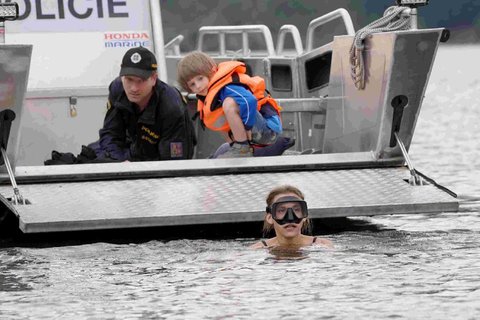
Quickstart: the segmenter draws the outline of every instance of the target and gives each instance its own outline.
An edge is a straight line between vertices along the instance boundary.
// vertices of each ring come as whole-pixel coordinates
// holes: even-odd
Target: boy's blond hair
[[[217,65],[213,59],[205,53],[198,51],[192,51],[180,60],[177,67],[177,82],[185,91],[190,92],[190,90],[187,83],[196,76],[201,75],[208,77],[209,80],[215,72]]]

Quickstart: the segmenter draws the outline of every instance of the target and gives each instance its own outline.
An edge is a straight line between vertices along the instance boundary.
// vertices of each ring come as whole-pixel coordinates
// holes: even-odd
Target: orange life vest
[[[197,109],[201,120],[207,128],[216,131],[230,131],[230,127],[225,117],[221,103],[217,98],[220,91],[223,87],[229,84],[241,84],[246,86],[253,94],[257,99],[257,111],[267,104],[271,105],[276,111],[280,115],[281,108],[266,90],[264,79],[258,76],[250,76],[246,74],[246,67],[244,63],[236,61],[223,62],[218,64],[218,70],[210,80],[207,94],[204,100],[199,99],[197,103]]]

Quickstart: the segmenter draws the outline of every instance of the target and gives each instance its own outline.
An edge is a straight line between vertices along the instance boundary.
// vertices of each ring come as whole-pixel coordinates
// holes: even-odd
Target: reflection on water
[[[268,251],[275,260],[299,260],[306,259],[308,256],[308,252],[306,249],[299,247],[274,247],[267,249]]]
[[[367,217],[349,219],[349,227],[337,229],[325,236],[333,241],[335,248],[310,247],[299,250],[251,250],[246,248],[257,239],[149,241],[145,242],[75,244],[49,247],[0,247],[0,319],[43,319],[62,318],[103,319],[107,318],[132,319],[277,319],[372,319],[477,319],[480,314],[480,201],[463,201],[460,212],[454,213]],[[480,47],[467,47],[461,49],[441,48],[435,66],[410,151],[414,165],[441,184],[465,196],[480,196],[480,169],[480,104],[477,95],[480,90],[480,79],[469,63],[480,56]],[[464,59],[454,60],[460,49]],[[449,62],[466,63],[459,66]]]

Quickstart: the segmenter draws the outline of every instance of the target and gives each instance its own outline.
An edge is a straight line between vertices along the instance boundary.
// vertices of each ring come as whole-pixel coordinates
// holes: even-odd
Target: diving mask
[[[278,224],[283,225],[288,223],[292,223],[297,224],[301,222],[304,217],[305,219],[308,215],[308,211],[307,204],[305,201],[295,197],[289,196],[279,198],[275,203],[270,206],[266,208],[267,213],[271,213],[272,217]]]

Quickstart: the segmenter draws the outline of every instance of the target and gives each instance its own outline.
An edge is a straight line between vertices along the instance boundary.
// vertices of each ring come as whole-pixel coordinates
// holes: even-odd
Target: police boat
[[[417,29],[417,13],[428,0],[400,0],[386,11],[382,18],[355,32],[349,13],[341,8],[309,22],[304,44],[297,28],[293,25],[281,26],[275,43],[268,27],[264,25],[220,26],[202,26],[198,31],[197,49],[209,53],[217,62],[241,58],[252,72],[263,77],[271,94],[281,104],[284,135],[295,139],[295,145],[281,156],[228,159],[207,159],[221,142],[214,133],[197,128],[197,143],[194,159],[171,161],[79,164],[43,166],[43,161],[49,157],[51,150],[79,151],[82,145],[96,140],[104,118],[108,84],[118,73],[121,57],[128,48],[140,45],[150,48],[158,57],[160,78],[175,86],[176,64],[184,54],[179,48],[184,36],[178,35],[165,44],[159,0],[108,2],[75,1],[75,7],[56,0],[0,3],[0,140],[1,146],[0,231],[17,230],[22,234],[44,234],[79,231],[133,229],[159,227],[170,228],[194,226],[240,226],[245,223],[260,223],[263,219],[265,196],[272,187],[282,184],[293,184],[305,192],[311,218],[316,219],[458,211],[459,205],[456,195],[416,169],[408,153],[439,43],[448,40],[448,32],[445,28]],[[330,23],[338,23],[340,32],[329,34],[318,30]],[[195,100],[191,97],[190,112],[195,112]]]

